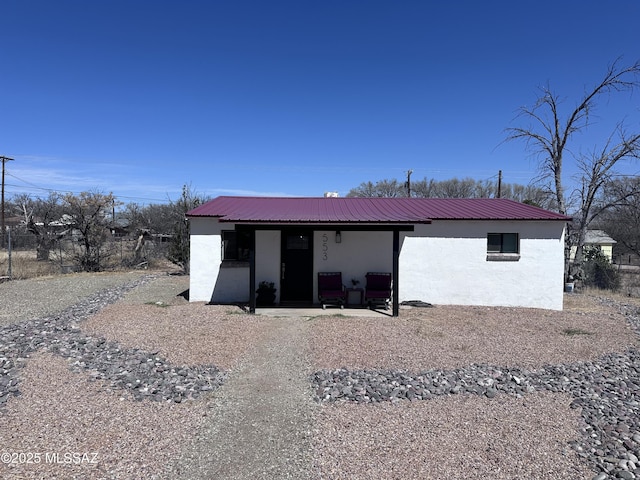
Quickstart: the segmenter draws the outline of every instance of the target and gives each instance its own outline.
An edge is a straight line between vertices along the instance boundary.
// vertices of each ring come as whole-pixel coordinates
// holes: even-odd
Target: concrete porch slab
[[[360,317],[392,317],[392,309],[386,310],[382,309],[376,310],[372,310],[364,308],[346,308],[342,309],[335,307],[328,307],[324,310],[318,306],[313,307],[306,307],[302,308],[292,307],[282,307],[256,308],[256,314],[259,315],[283,317],[313,317],[322,315],[329,316]]]

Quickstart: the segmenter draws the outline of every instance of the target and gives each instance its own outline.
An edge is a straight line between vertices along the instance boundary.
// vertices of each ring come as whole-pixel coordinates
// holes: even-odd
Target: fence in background
[[[0,278],[11,278],[18,279],[51,274],[68,273],[81,270],[77,259],[82,253],[84,248],[78,240],[69,236],[57,241],[49,251],[49,261],[37,261],[37,239],[35,235],[27,233],[18,233],[6,231],[2,237],[2,247],[0,251]],[[100,268],[106,270],[124,267],[133,268],[146,268],[151,262],[165,259],[169,244],[164,237],[145,239],[144,244],[137,249],[138,239],[133,237],[125,236],[123,237],[109,237],[100,249]]]

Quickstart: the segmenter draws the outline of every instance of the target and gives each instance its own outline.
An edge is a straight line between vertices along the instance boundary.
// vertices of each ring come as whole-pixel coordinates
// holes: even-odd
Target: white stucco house
[[[347,198],[325,197],[282,198],[221,196],[186,213],[190,223],[191,260],[190,267],[190,300],[217,303],[246,303],[255,312],[255,291],[261,281],[273,282],[277,290],[276,302],[282,305],[311,305],[317,302],[318,272],[342,272],[343,282],[349,287],[353,279],[364,288],[366,272],[388,272],[392,274],[392,309],[395,316],[403,300],[418,300],[438,304],[530,307],[561,310],[563,306],[564,239],[566,223],[570,218],[560,214],[506,199]]]
[[[585,237],[584,246],[586,250],[590,248],[599,250],[606,256],[610,263],[613,263],[613,247],[617,242],[612,238],[603,230],[587,230]],[[576,247],[572,245],[570,255],[570,260],[573,261],[576,253]]]

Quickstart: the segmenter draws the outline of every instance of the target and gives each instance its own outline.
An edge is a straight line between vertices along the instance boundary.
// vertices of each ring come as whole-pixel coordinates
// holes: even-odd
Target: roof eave
[[[354,224],[359,225],[403,225],[426,224],[431,224],[432,220],[430,219],[417,221],[396,221],[392,220],[386,221],[373,221],[367,220],[357,221],[351,220],[347,221],[343,220],[262,220],[252,220],[230,219],[219,218],[220,223],[229,223],[258,225],[262,224],[277,225],[285,225],[289,224],[294,225],[350,225]]]

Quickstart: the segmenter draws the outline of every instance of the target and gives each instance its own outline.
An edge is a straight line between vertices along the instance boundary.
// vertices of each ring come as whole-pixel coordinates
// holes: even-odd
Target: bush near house
[[[599,248],[585,249],[584,278],[584,285],[609,290],[616,291],[620,289],[621,285],[621,278],[617,268],[611,264],[607,256]]]

